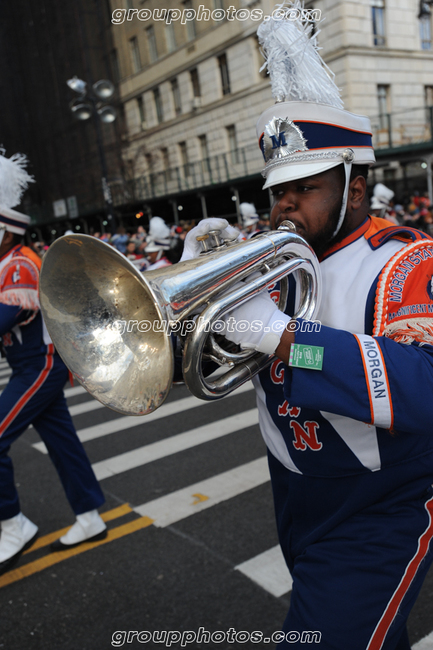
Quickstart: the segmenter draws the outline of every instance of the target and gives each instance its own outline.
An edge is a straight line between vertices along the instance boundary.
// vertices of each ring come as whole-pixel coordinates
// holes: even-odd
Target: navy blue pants
[[[433,456],[429,454],[376,472],[367,472],[353,476],[324,478],[301,475],[286,470],[270,453],[269,458],[281,547],[293,579],[290,608],[283,626],[285,638],[279,637],[278,650],[314,648],[325,650],[410,650],[406,627],[407,620],[433,559]]]
[[[341,523],[321,539],[307,547],[295,560],[291,569],[293,584],[290,609],[283,627],[287,640],[278,645],[278,649],[311,647],[328,650],[410,650],[406,627],[406,622],[432,561],[433,517],[433,489],[427,488],[416,497],[399,504],[390,499],[388,503],[376,504]],[[320,631],[320,642],[309,645],[307,632]]]
[[[13,466],[8,454],[11,445],[32,423],[47,447],[50,457],[55,466],[69,502],[75,514],[80,514],[97,508],[104,503],[104,497],[86,454],[75,430],[63,392],[63,388],[68,378],[68,370],[57,354],[47,354],[27,361],[25,367],[14,368],[10,381],[0,396],[0,521],[13,517],[20,512],[19,497],[14,483]]]

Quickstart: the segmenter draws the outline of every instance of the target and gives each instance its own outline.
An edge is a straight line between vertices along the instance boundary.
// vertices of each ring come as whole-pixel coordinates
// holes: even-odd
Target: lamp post
[[[113,106],[104,103],[114,95],[114,86],[110,80],[99,80],[90,87],[86,82],[75,76],[71,79],[67,80],[67,85],[80,96],[70,102],[70,109],[76,119],[85,121],[93,117],[96,133],[102,176],[101,180],[107,218],[110,223],[110,228],[113,229],[114,221],[113,205],[111,191],[107,179],[107,167],[102,138],[101,121],[105,123],[111,123],[115,121],[116,117],[116,112]]]

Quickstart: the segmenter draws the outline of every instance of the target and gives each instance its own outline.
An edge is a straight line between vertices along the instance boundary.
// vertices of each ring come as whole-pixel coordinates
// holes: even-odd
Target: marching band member
[[[168,259],[165,253],[170,250],[170,242],[167,240],[149,240],[144,250],[149,264],[146,268],[140,270],[153,270],[173,264]]]
[[[280,312],[266,290],[227,315],[233,321],[225,336],[242,347],[276,355],[271,365],[254,378],[262,433],[267,445],[279,536],[282,550],[293,579],[290,607],[278,648],[306,648],[301,632],[315,633],[314,646],[326,650],[410,650],[406,622],[432,560],[433,514],[433,241],[422,232],[369,215],[366,181],[369,166],[375,162],[369,118],[345,112],[338,90],[320,58],[310,24],[275,17],[266,19],[258,31],[277,103],[266,110],[258,120],[257,133],[265,161],[264,175],[274,199],[271,215],[272,230],[289,219],[318,255],[323,279],[323,299],[317,315],[318,327],[306,327],[303,319],[293,320],[295,294],[292,290],[287,313]],[[195,257],[199,251],[195,236],[208,231],[205,220],[187,235],[184,256]],[[236,328],[236,323],[256,322],[260,313],[263,328]],[[282,3],[280,10],[300,9],[300,3]]]
[[[162,218],[158,216],[155,216],[150,219],[149,226],[149,233],[144,251],[146,258],[146,263],[141,266],[141,271],[158,269],[172,264],[165,253],[170,250],[171,242],[171,233],[170,229]]]
[[[35,541],[39,528],[21,512],[18,494],[14,482],[12,462],[8,454],[11,444],[32,424],[43,440],[58,473],[70,505],[76,516],[76,521],[66,534],[52,544],[52,549],[56,551],[70,548],[84,541],[100,540],[106,536],[106,526],[96,509],[104,503],[104,497],[72,422],[62,388],[68,378],[68,370],[56,352],[43,322],[39,307],[38,288],[41,259],[35,252],[20,243],[31,218],[11,208],[19,204],[22,193],[32,179],[25,170],[25,156],[17,154],[10,159],[0,155],[0,333],[3,351],[12,370],[11,378],[0,396],[0,575],[10,569],[18,560],[22,552]]]
[[[392,209],[390,203],[394,196],[394,192],[381,183],[377,183],[374,187],[370,205],[370,213],[375,216],[386,219],[394,224],[398,225],[398,222],[395,216],[395,213]]]

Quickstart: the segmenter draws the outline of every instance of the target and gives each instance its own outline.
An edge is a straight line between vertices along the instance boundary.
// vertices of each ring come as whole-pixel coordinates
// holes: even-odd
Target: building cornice
[[[388,48],[387,47],[355,46],[347,46],[341,47],[325,55],[324,58],[328,65],[340,58],[350,56],[367,56],[385,58],[402,58],[414,60],[433,60],[433,51],[421,50],[408,50]]]

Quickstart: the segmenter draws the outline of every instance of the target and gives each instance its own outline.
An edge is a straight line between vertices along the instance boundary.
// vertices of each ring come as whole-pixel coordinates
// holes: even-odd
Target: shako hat
[[[254,204],[246,202],[240,203],[239,209],[241,214],[243,227],[248,227],[256,224],[259,220],[259,216],[256,211]]]

